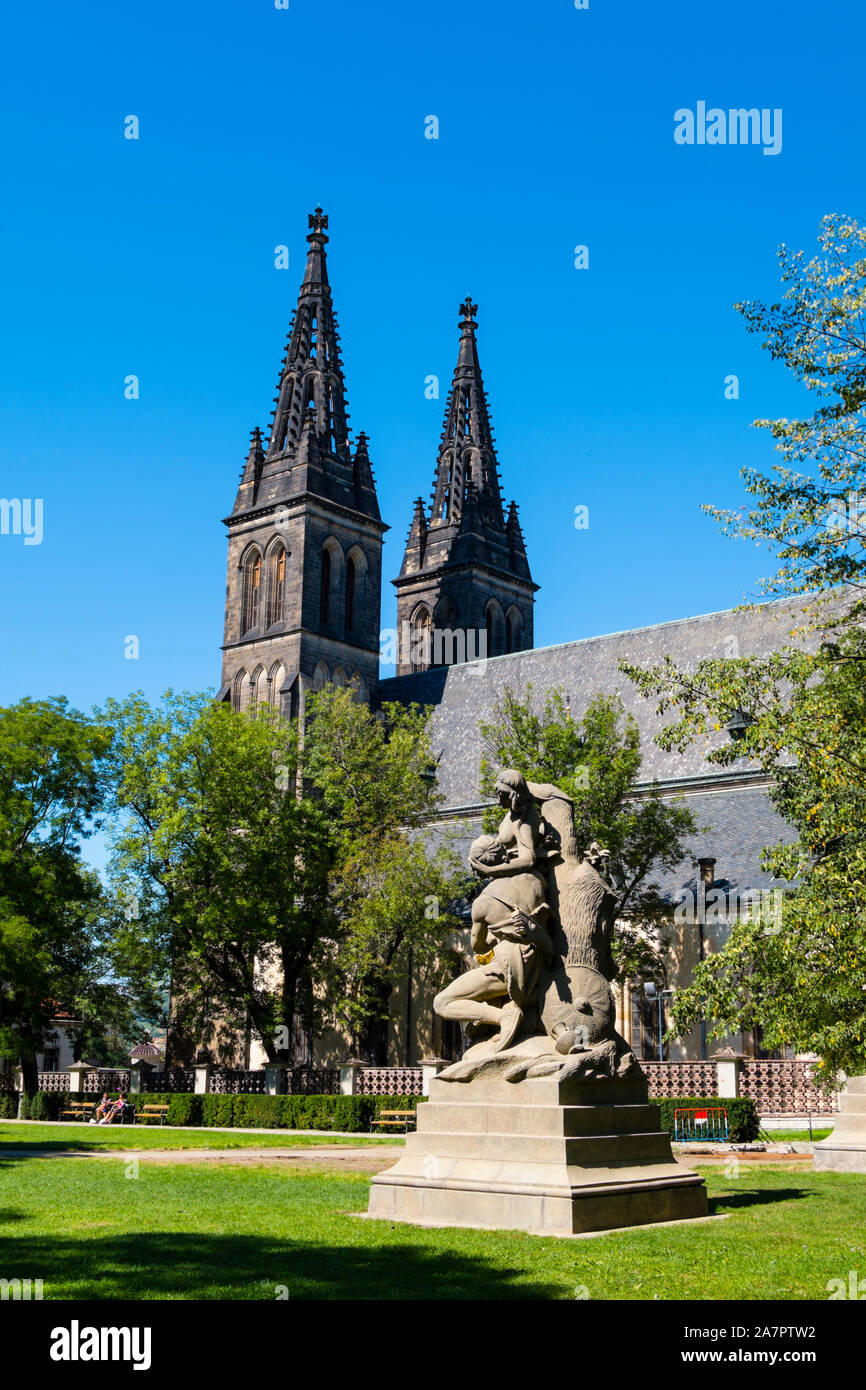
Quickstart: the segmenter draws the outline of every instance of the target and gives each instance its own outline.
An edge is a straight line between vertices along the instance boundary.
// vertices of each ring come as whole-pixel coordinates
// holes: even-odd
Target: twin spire
[[[281,365],[268,433],[254,429],[233,515],[279,504],[304,490],[380,519],[366,434],[360,433],[352,447],[338,327],[327,274],[328,217],[319,206],[308,218],[307,262]],[[401,573],[428,565],[459,562],[467,556],[530,581],[525,548],[515,503],[504,513],[495,443],[477,349],[477,305],[468,296],[459,307],[459,351],[447,400],[429,513],[418,498]]]
[[[460,340],[457,360],[446,404],[429,513],[421,497],[417,499],[400,575],[415,573],[425,568],[474,560],[529,580],[530,575],[516,503],[512,501],[505,518],[495,441],[477,349],[477,305],[468,296],[459,307]]]
[[[279,504],[303,492],[310,492],[379,520],[379,510],[365,434],[361,433],[352,447],[338,326],[328,281],[326,253],[328,218],[318,206],[308,218],[308,249],[306,265],[281,364],[271,418],[264,440],[259,429],[254,430],[233,514]]]

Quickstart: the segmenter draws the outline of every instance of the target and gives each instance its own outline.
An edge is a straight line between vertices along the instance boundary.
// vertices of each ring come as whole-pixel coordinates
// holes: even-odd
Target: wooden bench
[[[169,1107],[167,1103],[165,1104],[149,1104],[144,1106],[140,1111],[136,1111],[135,1118],[135,1123],[146,1123],[152,1121],[156,1121],[163,1125],[166,1121]]]
[[[94,1113],[96,1102],[94,1098],[88,1101],[70,1101],[68,1107],[60,1111],[59,1118],[67,1117],[81,1121],[90,1119]]]
[[[377,1125],[383,1128],[401,1128],[405,1133],[409,1131],[410,1125],[414,1127],[416,1122],[416,1112],[412,1110],[382,1110],[371,1120],[371,1134]]]

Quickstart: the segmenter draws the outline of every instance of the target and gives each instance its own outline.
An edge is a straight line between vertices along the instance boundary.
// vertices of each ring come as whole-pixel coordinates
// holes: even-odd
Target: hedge
[[[143,1093],[128,1097],[138,1111],[148,1104],[168,1104],[166,1121],[169,1125],[334,1131],[349,1133],[369,1133],[373,1118],[383,1109],[414,1110],[424,1097],[402,1095],[384,1096],[302,1095],[289,1096]],[[735,1142],[750,1142],[758,1137],[760,1119],[753,1098],[686,1097],[651,1100],[659,1108],[659,1126],[674,1135],[674,1110],[688,1108],[724,1107],[728,1113],[729,1139]],[[69,1092],[39,1092],[24,1096],[20,1117],[50,1121],[58,1119],[60,1110],[68,1106]],[[0,1093],[0,1118],[17,1118],[19,1097],[13,1093]],[[74,1096],[74,1100],[97,1100],[98,1096]]]
[[[401,1095],[389,1096],[301,1095],[283,1096],[144,1092],[128,1096],[131,1103],[138,1112],[148,1105],[169,1105],[165,1123],[176,1126],[231,1128],[254,1128],[335,1131],[349,1133],[367,1133],[376,1114],[383,1109],[414,1110],[423,1097]],[[56,1120],[61,1109],[68,1107],[69,1093],[39,1092],[25,1098],[21,1118]],[[9,1119],[17,1116],[17,1097],[12,1095]],[[97,1101],[98,1096],[72,1097]]]
[[[657,1106],[660,1112],[660,1126],[674,1136],[674,1113],[676,1109],[701,1109],[721,1107],[727,1111],[729,1140],[733,1142],[750,1142],[757,1139],[760,1122],[754,1099],[750,1097],[686,1097],[682,1098],[651,1099],[651,1103]]]

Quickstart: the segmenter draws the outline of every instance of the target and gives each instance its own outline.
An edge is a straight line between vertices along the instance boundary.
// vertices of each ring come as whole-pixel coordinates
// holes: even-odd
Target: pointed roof
[[[423,498],[419,497],[415,500],[413,517],[407,539],[401,571],[401,577],[414,573],[423,568],[427,541],[428,527]]]
[[[280,504],[308,493],[361,512],[377,521],[381,520],[366,442],[359,439],[353,454],[337,318],[333,306],[327,268],[328,218],[319,206],[308,216],[308,256],[281,364],[266,445],[259,439],[260,458],[248,459],[232,515]]]
[[[460,336],[457,361],[447,399],[429,514],[418,499],[407,543],[400,578],[443,565],[478,563],[532,582],[517,514],[505,521],[495,442],[477,348],[477,305],[468,296],[459,307]]]
[[[475,337],[477,326],[477,306],[468,295],[459,308],[461,333],[457,360],[447,401],[436,471],[430,526],[459,522],[463,512],[466,484],[474,482],[480,514],[487,523],[497,527],[504,526],[503,509],[494,439]]]

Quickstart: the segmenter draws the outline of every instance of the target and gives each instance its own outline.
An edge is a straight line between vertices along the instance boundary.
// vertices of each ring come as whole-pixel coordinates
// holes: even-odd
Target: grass
[[[809,1130],[796,1129],[784,1130],[762,1130],[760,1136],[761,1142],[808,1142],[813,1141],[817,1142],[829,1136],[833,1131],[828,1128],[819,1129],[815,1127],[810,1135]]]
[[[421,1229],[351,1216],[366,1209],[369,1179],[362,1174],[267,1166],[140,1164],[136,1178],[127,1161],[90,1163],[71,1158],[16,1156],[8,1148],[0,1153],[0,1275],[44,1279],[44,1298],[247,1299],[573,1299],[581,1289],[592,1299],[827,1299],[827,1281],[866,1267],[866,1183],[861,1176],[739,1165],[739,1177],[729,1179],[721,1169],[705,1168],[713,1212],[729,1213],[726,1221],[639,1230],[576,1242],[507,1232]]]
[[[104,1127],[67,1123],[54,1124],[35,1121],[26,1123],[0,1124],[0,1159],[10,1147],[40,1149],[47,1153],[60,1150],[88,1152],[109,1150],[184,1149],[302,1148],[329,1145],[402,1144],[402,1139],[363,1134],[310,1134],[287,1130],[280,1133],[235,1133],[209,1129],[185,1129],[156,1126],[120,1126]]]

